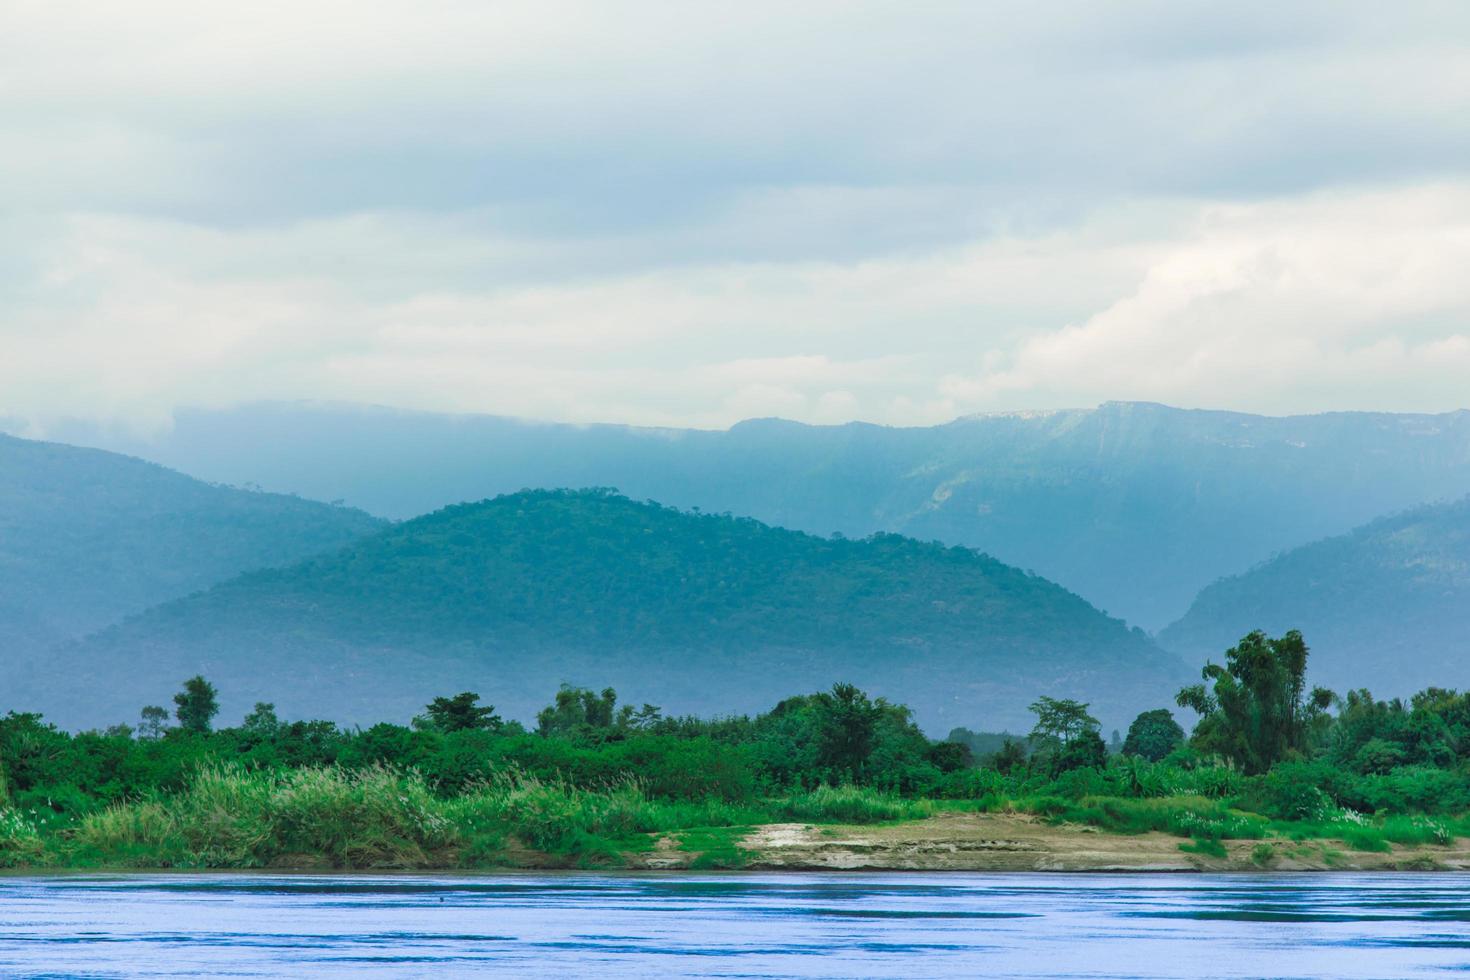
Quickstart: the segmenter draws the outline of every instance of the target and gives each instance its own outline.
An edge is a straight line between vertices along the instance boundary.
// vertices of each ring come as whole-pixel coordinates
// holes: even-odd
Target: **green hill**
[[[293,562],[314,553],[337,548],[385,525],[362,512],[276,494],[258,493],[207,484],[145,461],[106,452],[0,436],[0,653],[33,650],[53,640],[87,633],[158,603],[195,592],[250,569]]]
[[[975,552],[885,534],[864,540],[830,539],[769,527],[753,520],[682,512],[603,491],[533,491],[446,508],[288,568],[251,573],[107,631],[70,651],[66,668],[36,678],[27,701],[70,724],[98,724],[136,716],[140,704],[162,702],[182,678],[201,671],[221,688],[227,715],[239,714],[257,699],[275,701],[282,713],[364,722],[410,716],[433,695],[473,688],[513,717],[529,718],[562,681],[602,687],[676,711],[724,712],[768,707],[776,698],[846,679],[915,706],[922,722],[943,731],[960,722],[996,728],[1026,723],[1025,705],[1042,693],[1090,698],[1108,719],[1163,702],[1180,679],[1182,666],[1142,634],[1108,618],[1069,591]]]
[[[1368,684],[1380,696],[1408,694],[1427,685],[1470,687],[1470,499],[1427,506],[1373,522],[1347,534],[1300,547],[1203,590],[1184,617],[1159,634],[1161,644],[1195,662],[1219,652],[1250,629],[1260,627],[1275,636],[1286,628],[1300,628],[1313,648],[1312,681],[1340,689]]]
[[[1110,402],[1095,409],[978,416],[930,427],[896,428],[865,424],[812,426],[769,419],[744,422],[724,431],[548,424],[482,416],[447,416],[340,405],[282,404],[180,412],[166,437],[127,444],[129,451],[204,478],[261,485],[326,500],[341,498],[385,517],[409,518],[449,504],[532,487],[614,486],[630,496],[714,512],[728,511],[794,530],[859,537],[885,531],[975,548],[1074,590],[1098,607],[1149,631],[1178,619],[1204,586],[1285,550],[1345,532],[1381,515],[1470,492],[1470,410],[1436,415],[1346,413],[1277,417]],[[73,439],[117,449],[102,433],[78,430]]]

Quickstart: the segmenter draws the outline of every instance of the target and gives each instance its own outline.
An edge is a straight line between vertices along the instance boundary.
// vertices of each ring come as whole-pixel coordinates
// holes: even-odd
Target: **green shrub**
[[[1190,842],[1178,844],[1179,850],[1223,859],[1229,855],[1225,846],[1218,838],[1196,837]]]
[[[1345,843],[1353,850],[1368,852],[1387,852],[1392,848],[1380,830],[1371,826],[1350,826],[1344,828],[1341,835]]]

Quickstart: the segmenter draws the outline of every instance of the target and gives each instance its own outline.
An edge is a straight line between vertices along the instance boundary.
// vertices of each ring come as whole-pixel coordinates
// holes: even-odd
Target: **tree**
[[[1007,737],[1000,748],[989,759],[988,763],[990,767],[1000,773],[1008,775],[1026,764],[1028,756],[1026,747],[1011,738]]]
[[[1198,749],[1226,756],[1252,774],[1263,773],[1280,760],[1306,754],[1310,735],[1336,697],[1321,687],[1306,695],[1305,676],[1309,650],[1300,632],[1293,629],[1278,639],[1269,638],[1259,629],[1246,636],[1226,653],[1226,665],[1207,664],[1201,673],[1206,683],[1183,688],[1175,698],[1179,706],[1191,708],[1202,716],[1191,741]]]
[[[1185,733],[1168,709],[1161,708],[1143,712],[1136,717],[1130,726],[1121,751],[1127,755],[1140,757],[1152,762],[1157,762],[1171,753],[1184,741]]]
[[[617,697],[615,689],[607,688],[598,694],[589,689],[563,684],[558,691],[553,704],[543,709],[537,715],[538,731],[542,736],[565,735],[593,736],[604,738],[613,731]]]
[[[931,744],[928,751],[929,759],[943,774],[973,767],[974,762],[973,754],[968,745],[953,741],[941,741]]]
[[[197,675],[184,682],[184,690],[173,697],[176,708],[175,715],[182,729],[189,732],[202,734],[210,731],[212,719],[218,712],[217,689],[201,676]]]
[[[1100,723],[1086,711],[1090,704],[1068,699],[1058,699],[1042,696],[1028,708],[1037,715],[1037,721],[1030,735],[1031,740],[1040,747],[1053,748],[1063,747],[1075,739],[1089,732],[1096,733]]]
[[[427,707],[427,726],[442,732],[449,732],[498,728],[502,723],[493,706],[478,704],[479,696],[476,692],[462,692],[452,697],[436,697]]]
[[[251,712],[244,717],[242,728],[245,732],[257,738],[268,738],[273,736],[278,732],[280,725],[273,703],[257,702]]]
[[[819,693],[814,699],[817,715],[819,764],[848,774],[855,779],[859,778],[876,742],[877,725],[887,703],[881,699],[876,703],[870,700],[867,694],[851,684],[838,683],[828,692]]]
[[[155,739],[161,737],[168,727],[168,712],[161,706],[151,705],[144,707],[141,711],[141,720],[137,730],[138,737],[144,739]]]
[[[1107,762],[1107,749],[1098,731],[1094,729],[1089,729],[1082,732],[1063,745],[1060,749],[1051,753],[1048,760],[1050,769],[1053,775],[1079,768],[1103,768]]]
[[[632,705],[624,705],[618,710],[616,723],[616,727],[622,730],[636,732],[650,732],[656,729],[663,718],[661,707],[646,702],[638,709],[634,709]]]

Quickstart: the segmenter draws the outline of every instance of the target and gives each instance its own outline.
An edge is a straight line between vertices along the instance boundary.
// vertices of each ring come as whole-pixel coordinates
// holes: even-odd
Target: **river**
[[[634,875],[541,873],[474,876],[267,875],[263,874],[0,876],[0,976],[388,976],[647,977],[1218,977],[1372,978],[1426,976],[1470,970],[1470,876],[1415,873],[1255,875],[825,874]]]

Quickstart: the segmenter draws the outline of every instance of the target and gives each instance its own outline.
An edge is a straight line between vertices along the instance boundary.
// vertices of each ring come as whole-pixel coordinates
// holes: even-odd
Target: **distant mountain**
[[[89,632],[161,602],[197,591],[252,568],[289,563],[320,551],[334,549],[382,527],[385,522],[359,511],[283,496],[210,485],[152,463],[106,452],[0,436],[0,666],[18,650],[33,651],[57,640]]]
[[[1347,534],[1303,546],[1204,589],[1184,617],[1160,633],[1160,643],[1196,662],[1212,655],[1218,662],[1222,651],[1250,629],[1261,628],[1276,635],[1289,628],[1301,628],[1312,650],[1311,680],[1339,690],[1365,685],[1381,696],[1407,695],[1428,685],[1470,688],[1470,497],[1454,503],[1423,507],[1373,522]]]
[[[274,701],[285,716],[324,716],[357,722],[407,718],[435,695],[474,689],[511,716],[529,719],[563,681],[596,687],[614,685],[626,698],[651,701],[678,712],[720,713],[768,708],[777,698],[847,680],[913,705],[923,723],[944,732],[961,720],[997,728],[1027,724],[1026,705],[1041,693],[1090,699],[1101,716],[1127,720],[1136,709],[1164,703],[1185,676],[1180,661],[1063,588],[975,552],[886,535],[865,540],[825,539],[729,517],[691,514],[598,491],[535,491],[444,509],[288,568],[251,573],[195,596],[167,604],[70,649],[55,668],[32,678],[16,696],[69,724],[96,724],[134,717],[144,703],[162,703],[183,678],[201,671],[220,687],[231,720],[257,700]]]
[[[1095,409],[966,418],[935,427],[898,429],[862,424],[820,427],[770,420],[742,423],[725,432],[543,424],[483,416],[448,416],[321,404],[275,404],[179,415],[174,430],[154,443],[120,441],[97,431],[76,427],[66,438],[135,452],[208,479],[261,485],[326,500],[341,498],[387,517],[410,517],[444,505],[532,487],[612,486],[635,498],[748,516],[793,529],[858,536],[881,530],[974,547],[1073,589],[1101,608],[1151,630],[1179,617],[1202,587],[1292,547],[1347,530],[1382,514],[1470,493],[1470,411],[1438,415],[1345,413],[1279,418],[1112,402]]]

